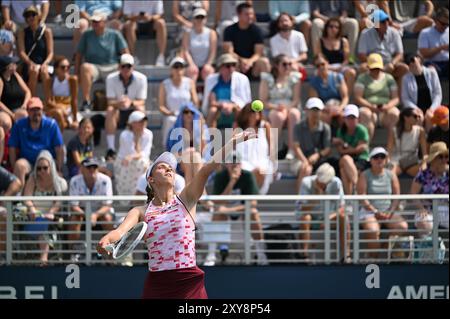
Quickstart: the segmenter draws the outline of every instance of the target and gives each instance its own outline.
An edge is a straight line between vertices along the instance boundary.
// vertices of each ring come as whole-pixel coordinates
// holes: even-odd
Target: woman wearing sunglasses
[[[329,69],[343,75],[348,89],[349,97],[352,93],[353,87],[356,77],[356,70],[350,67],[349,66],[350,49],[348,39],[342,35],[342,24],[340,18],[330,18],[325,24],[322,36],[316,44],[314,48],[314,55],[323,55],[330,63]]]
[[[174,154],[178,154],[181,158],[180,165],[180,173],[183,174],[187,184],[190,182],[200,169],[203,163],[209,159],[209,155],[203,153],[207,144],[209,143],[209,132],[202,114],[196,107],[194,104],[189,102],[183,105],[180,109],[180,113],[177,118],[174,125],[169,132],[167,141],[166,142],[166,150]],[[181,135],[182,131],[188,134]],[[178,149],[177,146],[182,146],[182,149]]]
[[[361,226],[365,232],[365,239],[368,240],[367,247],[371,251],[367,254],[369,258],[377,258],[381,249],[380,236],[381,224],[390,230],[388,236],[399,235],[407,231],[408,225],[401,215],[395,214],[399,204],[398,200],[382,199],[375,200],[363,200],[361,203],[362,208],[359,214]],[[383,147],[375,147],[369,155],[371,167],[360,174],[357,186],[357,191],[358,195],[396,195],[400,194],[400,186],[399,181],[396,175],[386,168],[388,153]]]
[[[432,126],[432,118],[434,110],[440,106],[442,101],[442,90],[439,77],[434,67],[427,67],[423,65],[423,58],[418,54],[413,54],[404,59],[408,64],[410,73],[409,71],[402,80],[401,93],[401,100],[404,107],[412,107],[419,108],[421,123],[425,117],[425,127],[428,133]]]
[[[388,138],[387,149],[390,155],[392,153],[391,162],[393,171],[397,176],[404,173],[415,177],[421,167],[421,160],[419,157],[419,147],[423,156],[427,154],[426,134],[424,128],[418,125],[420,117],[418,108],[404,108],[400,114],[399,122],[394,130],[388,132]]]
[[[279,136],[281,137],[281,131],[286,126],[288,130],[288,146],[291,155],[294,151],[294,126],[300,122],[301,115],[300,110],[301,75],[298,71],[293,71],[291,59],[284,54],[280,54],[273,59],[272,64],[272,69],[271,73],[262,72],[261,76],[261,80],[259,88],[259,96],[265,106],[264,114],[269,120],[272,127],[279,130]]]
[[[46,115],[55,119],[60,127],[61,132],[66,128],[76,129],[79,123],[78,119],[80,116],[78,112],[77,95],[78,97],[78,83],[76,75],[70,75],[70,64],[67,58],[63,56],[55,56],[54,67],[55,71],[53,77],[46,80],[44,84],[44,88],[46,92],[47,99],[45,109]]]
[[[34,6],[30,6],[24,10],[23,15],[26,21],[27,27],[19,31],[18,36],[18,52],[21,59],[24,63],[22,73],[23,78],[27,83],[30,89],[32,96],[36,96],[36,89],[39,78],[43,82],[49,79],[49,65],[53,58],[54,51],[53,44],[53,37],[51,29],[45,26],[40,24],[40,14],[38,9]]]
[[[206,26],[207,18],[207,11],[201,8],[199,8],[194,11],[192,21],[193,25],[192,29],[184,32],[182,42],[182,50],[184,58],[188,64],[188,67],[186,73],[195,83],[199,76],[204,81],[208,75],[214,73],[213,61],[215,61],[217,48],[217,36],[215,31]]]
[[[31,174],[26,183],[23,196],[60,196],[67,191],[67,183],[63,178],[58,175],[55,162],[50,152],[43,150],[38,155],[34,169]],[[31,220],[36,221],[36,224],[25,225],[25,230],[31,231],[30,236],[39,240],[39,247],[41,252],[40,257],[40,261],[42,265],[46,265],[48,261],[49,245],[42,233],[47,232],[48,228],[48,221],[53,221],[56,213],[60,210],[61,203],[53,201],[26,201],[25,204],[27,206],[29,215]]]
[[[174,124],[180,112],[180,107],[185,104],[191,102],[196,105],[199,105],[195,82],[191,79],[185,76],[186,68],[187,65],[185,60],[180,57],[175,57],[170,63],[170,78],[166,79],[160,84],[159,91],[159,109],[163,116],[163,124],[162,133],[164,142],[167,141],[168,133]]]
[[[336,123],[332,123],[333,118],[339,118],[342,116],[344,108],[349,103],[349,97],[347,85],[343,75],[331,70],[329,61],[322,55],[317,55],[314,59],[314,64],[316,68],[316,75],[310,78],[309,97],[318,97],[324,102],[325,106],[322,116],[322,120],[330,124],[335,128],[337,127]]]

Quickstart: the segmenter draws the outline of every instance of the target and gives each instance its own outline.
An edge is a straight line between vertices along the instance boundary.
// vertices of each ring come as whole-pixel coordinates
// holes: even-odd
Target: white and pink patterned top
[[[195,232],[194,234],[195,225],[186,208],[178,196],[174,196],[171,202],[161,207],[155,206],[150,202],[145,213],[144,219],[148,226],[144,239],[146,240],[149,258],[148,266],[150,271],[154,272],[168,270],[188,268],[196,266],[195,239]]]

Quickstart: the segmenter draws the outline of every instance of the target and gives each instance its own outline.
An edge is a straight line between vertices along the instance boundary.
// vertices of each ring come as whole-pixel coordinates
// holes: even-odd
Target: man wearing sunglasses
[[[245,105],[251,101],[251,96],[250,83],[248,77],[241,73],[236,71],[238,60],[231,54],[227,53],[220,56],[216,64],[219,72],[210,75],[206,78],[204,92],[204,97],[202,107],[202,112],[207,115],[207,123],[209,127],[227,128],[232,126],[235,113],[242,109]]]
[[[434,18],[435,24],[432,26],[421,31],[418,40],[418,48],[420,53],[425,59],[425,65],[431,65],[435,67],[440,78],[444,78],[448,79],[449,48],[449,12],[447,8],[442,7],[437,10]]]
[[[106,95],[108,100],[108,104],[105,123],[106,136],[108,149],[108,156],[115,156],[115,135],[117,128],[121,129],[125,128],[129,116],[133,111],[137,110],[145,112],[145,102],[147,98],[147,77],[134,69],[135,60],[131,54],[123,54],[120,59],[119,70],[109,75],[106,79]]]
[[[69,196],[104,196],[104,201],[91,201],[91,219],[92,227],[97,227],[97,222],[107,222],[99,226],[104,230],[113,230],[112,222],[114,219],[114,211],[111,198],[113,194],[112,182],[109,176],[99,172],[99,163],[95,158],[89,157],[81,161],[81,168],[80,173],[72,178],[70,182]],[[68,241],[79,241],[81,236],[81,222],[85,219],[86,207],[87,202],[83,201],[70,201],[71,212],[70,221],[73,223],[68,226],[68,230],[71,232],[68,236]],[[82,251],[85,249],[83,244],[72,244],[73,250]],[[81,259],[81,254],[77,253],[71,256],[72,261],[77,262]]]

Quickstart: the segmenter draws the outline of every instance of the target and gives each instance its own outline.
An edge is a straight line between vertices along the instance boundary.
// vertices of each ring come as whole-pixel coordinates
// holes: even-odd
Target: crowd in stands
[[[215,12],[210,11],[210,1],[172,1],[171,12],[164,12],[163,1],[74,1],[80,11],[79,27],[73,30],[73,56],[58,56],[50,22],[59,27],[63,21],[61,2],[44,0],[22,1],[1,0],[0,55],[0,195],[124,195],[145,193],[145,172],[150,163],[155,134],[148,127],[149,100],[155,99],[162,118],[162,145],[170,151],[182,144],[176,152],[180,160],[177,182],[183,188],[208,159],[209,129],[251,128],[259,132],[258,140],[236,150],[231,162],[214,175],[212,194],[266,194],[272,182],[281,176],[275,169],[275,160],[287,160],[297,180],[295,194],[400,194],[399,177],[412,180],[411,194],[448,194],[449,109],[443,103],[442,82],[448,81],[449,43],[449,5],[440,1],[290,1],[268,0],[268,12],[257,15],[251,1],[215,1]],[[373,249],[379,248],[380,226],[389,219],[387,226],[399,234],[408,230],[408,224],[397,212],[399,202],[386,199],[361,202],[360,221]],[[148,78],[137,69],[144,57],[137,55],[137,40],[143,36],[156,39],[154,66],[170,68],[170,76],[159,84],[158,96],[148,97]],[[90,115],[93,108],[93,85],[96,81],[104,83],[106,94],[104,129],[108,154],[99,154],[92,138],[101,129]],[[26,201],[25,205],[32,220],[52,220],[61,208],[60,203]],[[263,230],[255,201],[252,205],[252,233],[259,263],[266,264]],[[83,202],[72,202],[68,240],[78,241],[85,210]],[[91,223],[114,221],[114,209],[110,200],[92,203]],[[244,205],[237,203],[219,203],[213,221],[230,218],[226,213],[244,211]],[[318,203],[298,202],[299,220],[310,221],[316,217],[308,213]],[[376,147],[371,143],[379,126],[388,129],[386,148]],[[335,204],[332,220],[340,219],[342,227],[350,227],[343,218],[344,202]],[[413,52],[405,52],[402,40],[407,36],[418,39]],[[265,108],[260,114],[251,109],[252,94],[263,101]],[[430,213],[430,204],[416,203],[423,221]],[[0,259],[4,250],[1,234],[6,212],[0,206]],[[215,264],[216,244],[208,247],[207,265]],[[168,38],[168,19],[175,21],[177,32],[174,40]],[[300,239],[310,239],[310,225],[300,224]],[[49,246],[42,243],[40,261],[47,263]],[[64,130],[73,130],[70,141],[63,140]],[[169,39],[175,42],[175,54],[169,55]],[[270,156],[276,143],[280,149],[275,159]],[[379,6],[372,14],[366,10],[368,4]],[[278,129],[278,141],[274,142],[271,129]],[[308,246],[305,242],[302,257],[308,258]],[[416,223],[416,227],[430,229],[428,223]],[[177,129],[184,129],[190,134],[177,136]],[[257,92],[252,92],[251,82],[259,85]],[[266,31],[257,18],[269,25]],[[443,225],[448,229],[448,211]],[[106,164],[97,159],[105,155]],[[105,230],[113,225],[101,224]],[[121,131],[119,141],[114,138]]]

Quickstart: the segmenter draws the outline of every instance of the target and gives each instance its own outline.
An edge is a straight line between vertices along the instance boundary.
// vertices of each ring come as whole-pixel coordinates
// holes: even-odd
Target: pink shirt
[[[186,208],[178,196],[174,196],[171,202],[162,207],[154,206],[152,202],[149,204],[145,213],[144,219],[148,226],[145,237],[148,249],[149,261],[149,271],[158,271],[188,268],[196,266],[195,239],[195,232],[194,234],[195,225]]]

